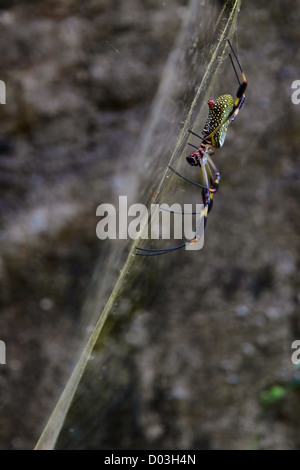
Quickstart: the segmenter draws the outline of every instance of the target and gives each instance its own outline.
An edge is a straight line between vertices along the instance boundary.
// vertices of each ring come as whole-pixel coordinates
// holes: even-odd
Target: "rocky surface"
[[[104,378],[103,401],[109,404],[99,411],[104,426],[98,429],[96,448],[186,448],[275,448],[299,448],[299,392],[296,386],[300,377],[290,360],[292,340],[300,339],[298,267],[299,133],[300,107],[291,103],[291,82],[299,78],[299,14],[296,3],[291,0],[262,6],[260,2],[243,2],[238,25],[239,52],[249,83],[246,105],[232,129],[220,158],[222,182],[209,223],[204,250],[188,260],[180,253],[158,269],[141,289],[149,290],[151,297],[139,300],[138,313],[132,321],[120,325],[99,364]],[[119,194],[125,194],[135,175],[130,157],[157,88],[167,57],[173,46],[187,2],[131,1],[72,1],[66,2],[8,2],[0,8],[0,78],[7,84],[7,105],[2,105],[0,114],[1,254],[0,266],[1,290],[0,338],[7,343],[7,365],[0,368],[0,449],[29,449],[34,446],[70,372],[82,333],[81,307],[89,292],[96,259],[101,259],[102,246],[95,235],[95,211],[98,204],[115,200]],[[83,430],[95,437],[95,430],[88,421]],[[273,386],[282,387],[283,397],[277,400]]]

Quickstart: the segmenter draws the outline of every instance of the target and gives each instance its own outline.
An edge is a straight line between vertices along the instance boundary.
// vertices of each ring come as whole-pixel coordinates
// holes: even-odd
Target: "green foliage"
[[[263,390],[260,395],[260,403],[264,406],[268,406],[272,405],[280,400],[286,395],[287,391],[288,390],[284,387],[279,385],[274,385],[267,390]]]

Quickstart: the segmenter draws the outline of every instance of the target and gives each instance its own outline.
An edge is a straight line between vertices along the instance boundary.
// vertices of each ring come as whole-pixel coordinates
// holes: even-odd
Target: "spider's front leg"
[[[239,84],[239,87],[236,94],[236,99],[234,103],[233,108],[228,117],[229,119],[228,124],[229,126],[231,122],[233,122],[237,115],[240,110],[244,104],[245,100],[245,94],[247,86],[247,80],[240,63],[238,58],[229,40],[227,40],[241,73],[243,82],[240,82],[231,54],[229,54],[229,57],[236,76]]]

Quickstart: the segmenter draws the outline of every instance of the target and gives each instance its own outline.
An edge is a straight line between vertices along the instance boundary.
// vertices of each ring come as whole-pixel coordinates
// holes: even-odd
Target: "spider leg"
[[[201,216],[196,227],[195,237],[191,240],[179,245],[170,248],[162,249],[152,249],[137,247],[140,252],[135,254],[138,256],[156,256],[170,253],[194,244],[200,240],[203,236],[203,227],[206,228],[207,216],[208,210],[208,206],[205,206],[201,212],[202,217],[204,217],[204,221],[203,226],[199,221],[201,221]]]
[[[233,48],[228,38],[227,41],[241,73],[243,81],[241,82],[238,76],[238,74],[231,55],[230,53],[229,56],[231,63],[239,84],[239,87],[236,94],[236,99],[232,110],[229,114],[228,117],[229,119],[228,126],[233,122],[239,111],[242,107],[244,105],[245,99],[245,93],[247,86],[247,80],[240,63],[238,58]]]
[[[242,83],[238,77],[237,71],[232,58],[231,54],[229,54],[230,59],[236,76],[238,81],[239,85],[236,95],[236,99],[232,108],[232,109],[228,115],[209,135],[204,138],[209,141],[214,134],[219,131],[222,126],[227,123],[228,127],[234,120],[243,106],[245,101],[245,93],[247,86],[247,80],[240,63],[236,54],[228,38],[227,40],[229,45],[237,64],[242,76]]]
[[[182,244],[169,248],[156,249],[152,249],[137,247],[140,252],[136,253],[137,256],[156,256],[166,254],[183,248],[189,245],[196,243],[203,235],[202,231],[202,227],[206,228],[207,220],[207,215],[210,210],[212,206],[212,197],[214,192],[215,192],[214,188],[209,188],[209,183],[208,178],[207,167],[211,175],[211,170],[209,166],[208,160],[203,161],[203,157],[199,162],[201,170],[202,176],[202,180],[205,184],[205,186],[188,179],[180,174],[170,166],[169,167],[173,172],[183,179],[197,186],[202,188],[202,199],[204,206],[200,214],[200,221],[202,216],[204,218],[203,225],[198,224],[196,230],[195,237],[191,240]],[[174,212],[173,210],[168,212]],[[211,161],[210,156],[209,159]],[[215,168],[213,164],[213,168]]]
[[[220,174],[218,170],[213,161],[209,155],[206,155],[207,160],[208,164],[207,166],[208,166],[211,177],[213,189],[216,190],[213,192],[217,192],[219,187],[220,178]]]
[[[188,132],[194,135],[203,141],[204,140],[205,140],[203,137],[197,134],[190,129],[189,128]]]
[[[143,252],[144,253],[136,253],[136,256],[154,256],[166,254],[177,250],[182,248],[186,246],[186,243],[183,243],[183,244],[173,247],[165,249],[149,249],[137,247],[137,250],[139,250]]]
[[[168,168],[171,170],[178,176],[184,180],[196,186],[204,189],[208,189],[209,190],[210,188],[205,186],[190,179],[182,175],[175,170],[175,169],[168,165]]]

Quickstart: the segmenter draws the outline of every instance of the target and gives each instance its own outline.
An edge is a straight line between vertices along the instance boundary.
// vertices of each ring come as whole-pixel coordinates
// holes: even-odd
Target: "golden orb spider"
[[[231,54],[229,52],[229,57],[234,71],[239,84],[235,100],[231,95],[227,94],[222,95],[215,100],[211,99],[208,101],[209,111],[208,117],[202,132],[203,137],[190,130],[190,133],[201,139],[201,144],[197,147],[191,144],[196,150],[189,154],[186,158],[189,164],[193,166],[200,166],[201,174],[201,184],[191,180],[183,176],[170,166],[169,167],[174,173],[186,181],[198,187],[202,188],[202,197],[203,207],[201,215],[204,219],[204,230],[207,222],[207,215],[212,208],[213,200],[213,196],[218,190],[220,179],[220,174],[211,157],[214,153],[214,148],[219,148],[223,146],[227,134],[228,126],[234,121],[245,101],[245,93],[247,86],[247,81],[239,60],[228,38],[227,40],[238,67],[241,73],[242,81],[240,79]],[[165,254],[195,243],[199,240],[201,234],[196,232],[194,238],[187,242],[170,248],[162,249],[158,249],[136,248],[142,252],[135,254],[139,256],[153,256]]]

